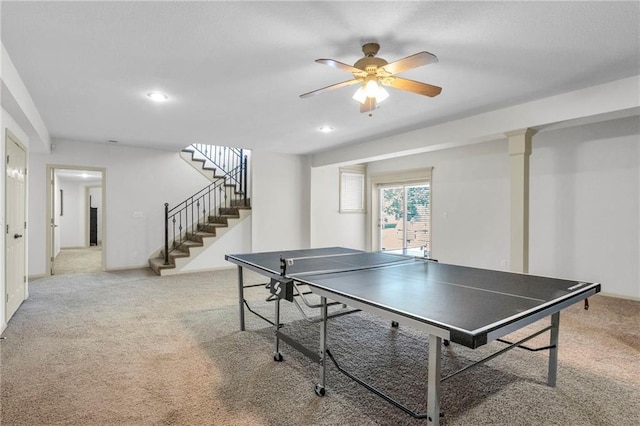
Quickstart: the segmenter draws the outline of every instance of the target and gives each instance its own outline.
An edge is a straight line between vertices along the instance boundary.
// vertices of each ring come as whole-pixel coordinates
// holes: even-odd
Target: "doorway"
[[[379,190],[380,210],[379,215],[380,219],[379,236],[380,245],[379,250],[392,252],[421,257],[430,257],[430,188],[428,184],[413,184],[411,185],[403,185],[381,186]]]
[[[4,320],[8,322],[21,304],[27,297],[28,292],[26,276],[26,248],[27,230],[26,213],[27,169],[27,150],[13,134],[7,131],[5,140],[6,158],[7,156],[5,183],[5,213],[6,223],[5,246],[5,283],[4,308],[5,316]]]
[[[392,252],[406,255],[431,258],[432,254],[431,221],[432,190],[431,183],[432,168],[426,168],[378,174],[372,175],[370,180],[371,198],[371,236],[372,250]]]
[[[47,254],[48,270],[51,275],[84,272],[97,272],[105,269],[105,205],[105,169],[79,166],[48,165],[47,169],[49,209],[47,222],[50,228],[47,244]]]

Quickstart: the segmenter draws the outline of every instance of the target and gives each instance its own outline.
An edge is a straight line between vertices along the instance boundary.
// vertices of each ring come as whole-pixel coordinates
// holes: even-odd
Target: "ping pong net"
[[[350,252],[346,253],[337,253],[297,257],[280,257],[280,276],[296,277],[345,272],[399,265],[414,262],[417,258],[398,254],[377,252]]]

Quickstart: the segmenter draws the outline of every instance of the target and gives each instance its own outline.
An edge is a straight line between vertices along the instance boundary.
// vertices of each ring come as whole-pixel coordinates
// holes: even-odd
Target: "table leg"
[[[282,361],[283,358],[281,353],[279,351],[279,344],[280,340],[279,336],[280,322],[280,298],[275,298],[275,308],[274,341],[274,361]]]
[[[441,348],[442,342],[440,337],[433,335],[429,335],[428,375],[427,404],[428,425],[438,426],[440,418],[440,390],[441,368]]]
[[[244,293],[243,272],[243,268],[240,266],[238,266],[238,283],[239,305],[239,313],[240,327],[240,331],[245,331],[244,300]]]
[[[555,387],[556,383],[557,373],[558,345],[559,329],[559,317],[561,313],[557,312],[551,316],[550,345],[549,355],[548,376],[548,386]]]
[[[321,297],[321,314],[322,320],[320,323],[320,359],[319,382],[315,387],[315,391],[318,396],[325,396],[326,361],[326,342],[327,320],[327,301],[325,297]]]

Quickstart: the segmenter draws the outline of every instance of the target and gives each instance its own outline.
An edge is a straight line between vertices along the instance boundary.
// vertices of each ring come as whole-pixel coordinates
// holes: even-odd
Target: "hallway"
[[[102,267],[102,246],[92,246],[85,248],[62,248],[55,259],[55,275],[84,272],[94,272],[101,271]]]

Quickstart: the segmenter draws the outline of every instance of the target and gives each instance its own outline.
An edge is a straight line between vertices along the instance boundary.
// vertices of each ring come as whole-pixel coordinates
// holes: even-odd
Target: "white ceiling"
[[[53,138],[100,143],[115,139],[122,145],[176,150],[195,142],[299,154],[316,152],[415,129],[606,82],[640,74],[639,1],[626,2],[431,2],[16,2],[2,0],[1,39]],[[300,94],[352,78],[348,73],[313,62],[318,58],[331,58],[351,65],[362,56],[361,44],[373,41],[381,44],[379,55],[390,62],[423,50],[436,54],[440,62],[408,71],[400,76],[444,87],[441,96],[430,98],[389,89],[391,95],[370,118],[351,97],[356,88],[352,86],[302,100]],[[171,100],[156,105],[144,97],[150,90],[162,90]],[[325,135],[317,129],[324,124],[336,129]]]

